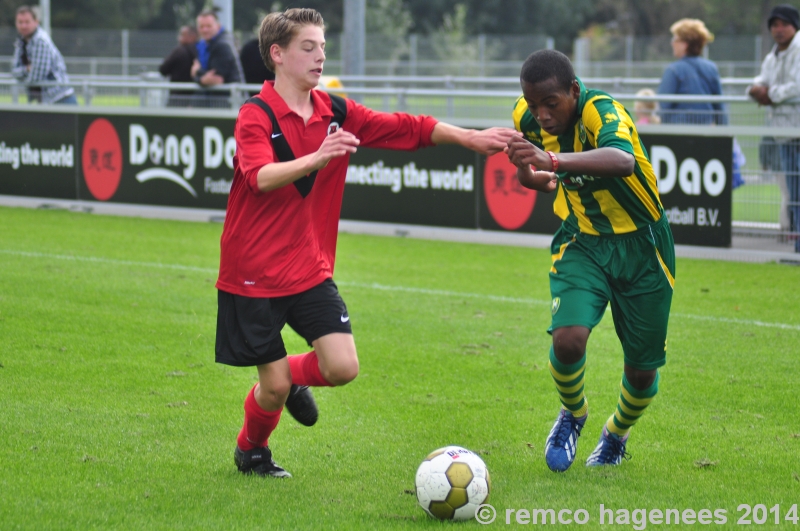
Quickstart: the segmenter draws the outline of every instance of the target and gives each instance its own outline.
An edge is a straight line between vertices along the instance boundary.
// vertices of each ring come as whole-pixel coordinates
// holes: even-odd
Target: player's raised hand
[[[514,134],[515,130],[509,128],[497,127],[493,127],[485,130],[475,130],[469,146],[472,150],[487,156],[503,151]]]
[[[540,149],[531,143],[518,133],[515,133],[508,141],[505,151],[508,155],[510,161],[515,165],[520,168],[532,166],[539,168],[552,168],[552,162],[549,156],[546,152]]]
[[[355,135],[342,129],[340,129],[334,133],[327,136],[317,151],[313,155],[312,162],[314,169],[322,169],[334,158],[343,156],[348,153],[355,153],[360,141]]]

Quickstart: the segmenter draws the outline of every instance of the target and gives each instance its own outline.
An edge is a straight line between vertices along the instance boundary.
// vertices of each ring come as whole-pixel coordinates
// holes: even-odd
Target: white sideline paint
[[[73,261],[96,263],[102,264],[117,265],[158,268],[201,272],[214,274],[218,274],[218,269],[208,268],[204,268],[174,264],[166,264],[155,262],[142,262],[122,260],[98,257],[88,257],[72,255],[61,255],[45,253],[22,251],[8,250],[0,249],[0,254],[38,258],[44,258]]]
[[[411,287],[385,285],[377,283],[366,283],[343,281],[336,281],[338,286],[371,290],[413,293],[434,296],[469,298],[500,302],[531,305],[550,305],[552,301],[528,298],[511,297],[496,295]],[[219,269],[154,262],[141,262],[98,257],[70,255],[64,255],[5,249],[0,249],[0,254],[23,257],[53,259],[103,264],[166,269],[197,272],[217,275]],[[785,330],[800,331],[800,324],[775,323],[753,320],[730,318],[707,315],[700,315],[671,312],[670,317],[677,318],[749,326],[784,329]]]
[[[488,300],[496,302],[505,302],[535,305],[551,305],[550,301],[526,298],[509,297],[496,295],[461,292],[456,292],[444,290],[421,288],[398,286],[389,286],[376,283],[365,283],[342,281],[337,280],[336,285],[343,287],[349,287],[378,290],[383,291],[391,291],[422,294],[435,296],[436,295],[451,297],[472,298]]]

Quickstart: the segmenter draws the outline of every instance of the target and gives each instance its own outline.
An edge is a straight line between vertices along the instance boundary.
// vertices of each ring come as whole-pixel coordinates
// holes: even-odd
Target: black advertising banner
[[[642,139],[653,165],[663,206],[667,214],[676,243],[683,244],[722,247],[730,247],[732,235],[732,155],[733,143],[731,137],[716,137],[669,135],[642,135]]]
[[[732,169],[732,139],[728,137],[716,137],[673,135],[642,135],[642,139],[653,164],[663,205],[670,223],[676,244],[684,244],[723,247],[731,246],[732,190],[730,180]],[[555,193],[548,194],[538,193],[520,186],[516,177],[516,169],[502,153],[489,158],[485,165],[479,217],[481,229],[553,234],[561,223],[552,210]]]
[[[76,116],[72,114],[66,114],[14,111],[1,111],[0,116],[0,194],[63,199],[75,199],[75,191],[77,155],[77,146],[75,140]]]
[[[557,193],[542,193],[522,187],[516,176],[516,168],[504,153],[498,153],[486,159],[480,181],[481,187],[481,196],[479,214],[479,228],[489,230],[501,230],[545,234],[554,234],[562,222],[553,212],[553,203]]]
[[[165,206],[225,209],[232,180],[235,143],[233,136],[234,120],[213,118],[101,115],[79,115],[78,128],[81,149],[80,158],[80,177],[78,181],[78,199]]]
[[[0,194],[9,195],[225,210],[232,180],[232,161],[236,148],[233,136],[234,118],[33,112],[0,110]],[[552,209],[555,194],[537,193],[519,186],[515,169],[501,153],[485,159],[460,146],[438,146],[412,152],[360,149],[349,161],[341,218],[354,220],[547,234],[555,233],[560,223]],[[729,247],[731,243],[732,189],[732,137],[720,137],[642,134],[642,140],[652,160],[662,201],[677,244]]]
[[[478,169],[478,158],[473,152],[458,146],[445,145],[426,148],[413,152],[369,149],[360,149],[351,157],[348,169],[341,215],[343,219],[446,227],[477,228],[476,210]]]

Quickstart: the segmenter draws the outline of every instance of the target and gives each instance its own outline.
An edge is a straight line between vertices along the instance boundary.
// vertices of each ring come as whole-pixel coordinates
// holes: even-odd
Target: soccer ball
[[[476,454],[459,446],[448,446],[437,450],[428,455],[418,468],[415,479],[417,499],[420,505],[429,515],[439,519],[460,521],[474,519],[478,506],[488,501],[490,489],[489,473],[484,461]]]

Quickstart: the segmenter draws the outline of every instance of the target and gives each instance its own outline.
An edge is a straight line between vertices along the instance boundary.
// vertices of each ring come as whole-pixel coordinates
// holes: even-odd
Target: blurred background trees
[[[413,33],[424,35],[459,32],[470,35],[484,34],[497,35],[544,34],[554,38],[557,49],[569,50],[575,37],[601,29],[605,34],[643,36],[667,35],[669,26],[680,17],[702,18],[711,31],[719,35],[743,35],[766,34],[765,17],[776,3],[790,3],[800,8],[800,0],[618,0],[575,0],[556,2],[549,0],[367,0],[367,32],[397,39]],[[205,6],[206,0],[59,0],[51,2],[52,28],[150,29],[174,29],[193,20],[195,14]],[[248,32],[256,26],[266,12],[294,7],[312,7],[323,13],[329,33],[339,33],[342,29],[343,0],[280,0],[271,2],[262,0],[235,0],[234,26],[237,31]],[[24,3],[34,4],[36,0],[0,0],[0,24],[13,27],[15,9]]]

